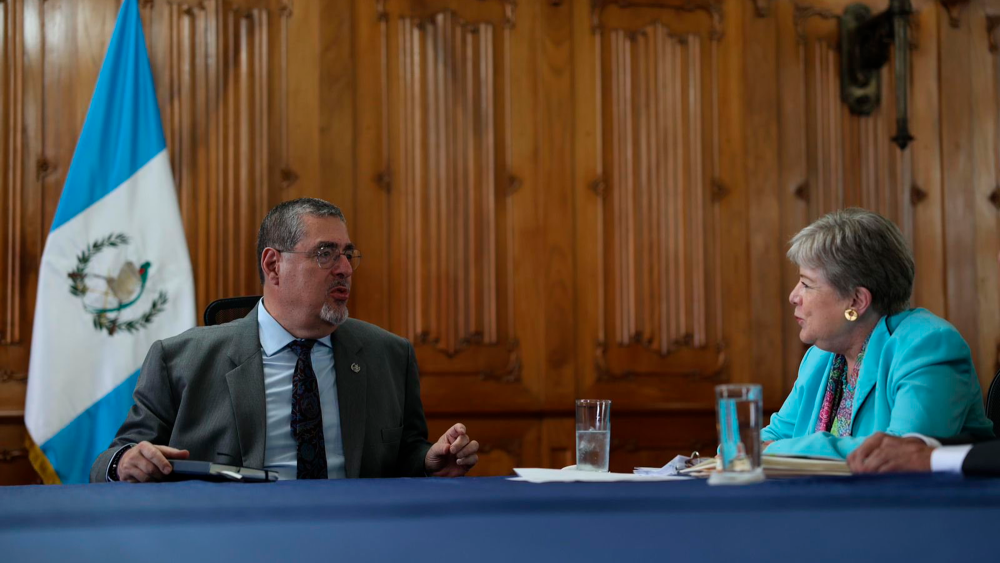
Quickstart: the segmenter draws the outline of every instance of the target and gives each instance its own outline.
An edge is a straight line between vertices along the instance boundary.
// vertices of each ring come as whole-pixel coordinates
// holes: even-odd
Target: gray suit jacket
[[[153,344],[143,364],[134,395],[135,404],[110,447],[98,457],[91,469],[91,482],[103,482],[112,456],[123,445],[143,441],[190,450],[190,459],[259,468],[264,464],[266,425],[264,377],[256,308],[244,318],[223,325],[196,328]],[[408,341],[365,322],[349,319],[332,334],[346,477],[424,476],[424,459],[429,446],[426,423],[420,397],[419,380],[414,350]]]

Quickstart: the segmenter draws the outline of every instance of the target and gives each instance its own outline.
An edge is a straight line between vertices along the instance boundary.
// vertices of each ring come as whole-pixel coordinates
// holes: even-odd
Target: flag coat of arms
[[[179,333],[195,325],[195,302],[192,272],[136,0],[124,0],[71,163],[41,261],[32,338],[25,416],[31,461],[46,483],[79,483],[88,481],[90,468],[99,453],[107,448],[133,403],[132,396],[143,359],[153,342]]]

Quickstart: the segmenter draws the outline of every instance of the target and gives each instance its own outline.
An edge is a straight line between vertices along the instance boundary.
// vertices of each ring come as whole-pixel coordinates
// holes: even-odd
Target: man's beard
[[[324,303],[320,313],[320,316],[323,320],[336,326],[343,324],[349,318],[349,312],[346,304],[332,306],[328,303]]]

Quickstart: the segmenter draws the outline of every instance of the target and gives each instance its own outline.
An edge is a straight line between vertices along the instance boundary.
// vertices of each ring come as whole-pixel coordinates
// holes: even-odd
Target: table
[[[481,561],[727,561],[880,561],[1000,561],[1000,481],[947,475],[898,475],[778,480],[742,487],[709,487],[705,481],[531,484],[498,478],[416,479],[286,482],[256,485],[194,482],[139,485],[117,483],[45,487],[33,486],[0,488],[0,561],[248,562],[320,559],[326,561],[432,561],[454,563]]]

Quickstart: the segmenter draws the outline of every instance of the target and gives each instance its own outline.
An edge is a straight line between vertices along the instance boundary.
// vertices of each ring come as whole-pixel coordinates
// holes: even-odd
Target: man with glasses
[[[258,233],[257,258],[264,297],[247,317],[220,326],[196,328],[154,344],[145,360],[134,395],[135,404],[111,445],[93,464],[91,481],[157,482],[172,472],[169,459],[191,459],[277,471],[281,478],[320,478],[464,475],[478,461],[478,443],[467,436],[465,425],[455,424],[433,444],[428,442],[414,351],[410,343],[373,325],[347,317],[352,273],[360,265],[361,255],[348,236],[346,221],[340,209],[324,200],[305,198],[279,204],[267,214]]]

